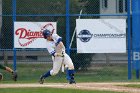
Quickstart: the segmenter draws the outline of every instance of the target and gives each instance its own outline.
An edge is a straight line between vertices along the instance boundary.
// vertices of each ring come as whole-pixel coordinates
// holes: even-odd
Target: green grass
[[[57,93],[55,92],[60,93],[122,93],[124,92],[119,92],[105,91],[97,91],[95,90],[96,91],[86,90],[70,89],[62,89],[56,88],[58,89],[54,88],[7,88],[9,89],[5,88],[1,88],[3,89],[0,89],[0,93]]]
[[[140,88],[140,84],[128,84],[126,85],[118,85],[120,86],[129,87],[136,88]]]
[[[76,73],[75,78],[77,83],[82,82],[123,82],[127,81],[132,82],[139,82],[140,80],[132,79],[134,80],[128,80],[127,77],[127,66],[121,65],[113,65],[109,66],[100,66],[102,67],[97,66],[91,67],[93,68],[85,71],[76,71]],[[16,82],[12,81],[11,76],[11,74],[6,72],[6,71],[1,70],[1,74],[2,72],[4,76],[4,80],[0,82],[1,83],[37,83],[39,79],[40,75],[51,69],[52,65],[53,64],[17,64],[18,77],[18,81]],[[56,93],[57,90],[57,93],[120,93],[122,92],[118,92],[102,91],[93,91],[87,90],[69,89],[64,89],[46,88],[7,88],[9,89],[3,88],[4,89],[0,89],[0,93],[23,93]],[[46,82],[52,83],[50,82],[57,83],[63,82],[66,83],[67,81],[65,78],[65,73],[61,73],[61,71],[58,75],[51,77],[47,78],[45,82],[48,83]],[[132,85],[133,86],[135,87],[138,85]],[[13,66],[9,65],[7,65],[11,67]],[[132,86],[130,85],[128,85],[128,86]]]
[[[95,66],[88,70],[84,71],[76,71],[75,78],[75,79],[77,83],[80,82],[114,82],[131,81],[136,81],[136,82],[140,81],[140,80],[132,79],[134,80],[128,80],[127,75],[127,65],[114,65],[108,66],[104,65],[106,66]],[[30,64],[26,63],[28,64],[17,64],[18,79],[17,83],[37,83],[39,79],[40,75],[41,75],[46,72],[52,68],[52,64]],[[51,82],[58,83],[62,82],[65,83],[67,82],[66,78],[65,73],[60,72],[60,73],[55,76],[50,77],[46,79],[46,82],[52,83]],[[11,74],[6,72],[6,71],[1,70],[1,74],[2,72],[4,76],[4,80],[0,83],[16,83],[11,80]],[[13,66],[9,65],[7,65],[11,67]]]

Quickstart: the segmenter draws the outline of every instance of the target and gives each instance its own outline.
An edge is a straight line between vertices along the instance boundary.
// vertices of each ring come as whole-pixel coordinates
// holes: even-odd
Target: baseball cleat
[[[12,79],[15,81],[17,81],[17,78],[18,76],[16,71],[15,70],[12,74]]]
[[[71,80],[70,79],[69,84],[76,84],[75,80]]]
[[[45,79],[46,78],[42,77],[42,74],[39,81],[40,84],[43,84]]]

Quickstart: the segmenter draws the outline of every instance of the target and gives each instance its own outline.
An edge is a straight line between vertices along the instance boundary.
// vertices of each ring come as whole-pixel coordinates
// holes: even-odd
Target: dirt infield
[[[71,85],[70,84],[62,83],[50,83],[40,84],[36,83],[30,84],[0,84],[0,88],[16,88],[31,87],[45,87],[60,88],[68,88],[75,89],[90,90],[99,90],[114,91],[122,92],[135,93],[140,93],[140,89],[138,88],[129,88],[120,86],[116,86],[119,85],[134,84],[140,84],[140,83],[126,83],[122,82],[124,83],[79,83]]]

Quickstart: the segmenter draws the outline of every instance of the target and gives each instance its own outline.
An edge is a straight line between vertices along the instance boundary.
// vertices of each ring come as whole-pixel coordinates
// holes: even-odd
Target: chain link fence
[[[79,15],[81,19],[105,19],[110,18],[121,19],[119,18],[127,19],[127,8],[130,7],[126,5],[128,0],[69,0],[69,14],[66,13],[66,10],[67,0],[16,0],[16,10],[13,9],[13,1],[15,0],[2,0],[2,4],[1,5],[2,11],[1,15],[2,19],[2,24],[0,34],[0,60],[1,64],[5,63],[4,64],[12,66],[14,58],[13,45],[14,40],[13,33],[13,11],[17,12],[15,13],[16,21],[42,22],[57,22],[57,33],[61,36],[63,37],[63,41],[65,45],[70,41],[66,41],[67,36],[66,31],[66,27],[67,23],[66,19],[68,16],[70,21],[69,25],[70,35],[70,40],[71,40],[74,30],[76,26],[76,22],[75,22],[79,17]],[[74,38],[72,45],[70,49],[66,46],[70,51],[70,56],[72,59],[75,66],[76,71],[76,75],[75,75],[77,83],[78,82],[83,82],[104,81],[120,81],[127,80],[127,61],[128,63],[127,57],[127,53],[111,53],[109,54],[107,53],[77,54],[76,49],[76,38]],[[52,65],[52,62],[51,57],[48,53],[46,49],[17,49],[16,52],[16,59],[17,69],[19,76],[19,81],[30,82],[37,81],[42,73],[46,72],[47,70],[51,69]],[[65,78],[65,74],[60,72],[56,77],[55,77],[47,79],[47,82],[66,82]],[[4,74],[7,79],[10,78],[5,74]],[[80,14],[81,9],[82,10],[82,14],[80,16]]]

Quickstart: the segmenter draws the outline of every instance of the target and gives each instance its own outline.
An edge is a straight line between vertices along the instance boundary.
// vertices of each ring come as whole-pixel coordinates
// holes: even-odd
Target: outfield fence
[[[1,16],[0,14],[1,19],[0,26],[1,24],[0,37],[0,60],[1,64],[6,64],[4,65],[12,64],[13,68],[18,71],[20,80],[30,80],[31,78],[34,80],[38,79],[40,75],[51,68],[52,61],[50,56],[47,51],[47,49],[18,49],[14,48],[14,35],[13,37],[14,29],[14,21],[45,22],[57,22],[57,33],[63,37],[63,41],[66,47],[66,51],[71,57],[74,63],[76,69],[77,75],[76,77],[79,82],[86,81],[90,82],[91,81],[119,81],[131,79],[131,73],[132,73],[131,69],[133,69],[131,61],[131,50],[131,22],[131,0],[0,0]],[[82,19],[127,19],[127,26],[126,31],[127,35],[127,39],[126,43],[127,51],[126,53],[95,53],[77,54],[76,40],[76,36],[73,37],[73,34],[75,30],[76,24],[75,20],[79,18]],[[58,79],[62,83],[64,78],[62,78],[63,74],[61,72],[62,76],[58,75],[59,79],[56,77],[56,83]],[[70,48],[70,43],[73,38],[73,41]],[[7,78],[9,77],[5,74]],[[80,14],[81,9],[82,13]],[[24,75],[20,73],[26,74]]]

